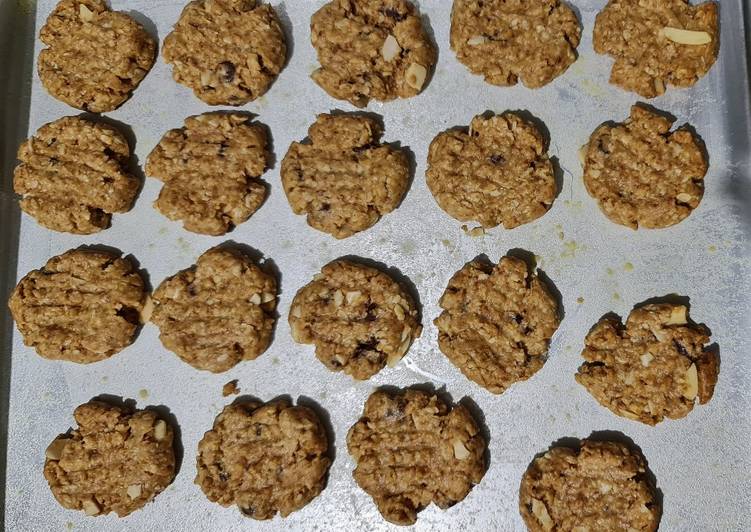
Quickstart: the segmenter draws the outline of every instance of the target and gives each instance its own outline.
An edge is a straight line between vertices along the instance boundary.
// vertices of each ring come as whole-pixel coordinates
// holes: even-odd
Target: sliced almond
[[[411,337],[411,329],[407,326],[405,326],[402,331],[400,340],[403,342]]]
[[[681,203],[688,203],[691,201],[692,197],[690,194],[686,193],[681,193],[676,196],[676,200]]]
[[[411,337],[402,342],[396,352],[391,355],[387,360],[387,365],[394,368],[403,357],[406,353],[411,343]]]
[[[140,323],[143,324],[147,323],[150,319],[153,313],[154,308],[154,304],[153,299],[148,295],[139,314]]]
[[[467,230],[470,237],[478,237],[483,236],[485,235],[485,231],[484,227],[480,226]]]
[[[459,460],[464,460],[470,456],[470,452],[463,443],[463,442],[459,440],[455,440],[453,443],[453,449],[455,458]]]
[[[582,166],[583,168],[586,164],[586,160],[588,149],[588,144],[584,144],[579,148],[578,153],[579,159]]]
[[[680,28],[670,27],[666,27],[661,30],[661,35],[678,44],[689,45],[704,45],[712,42],[712,37],[708,32],[704,31],[688,30]]]
[[[276,299],[276,295],[268,292],[264,292],[261,296],[261,303],[267,303],[275,300]]]
[[[405,317],[405,313],[403,308],[400,304],[396,304],[393,308],[393,310],[396,315],[398,320],[400,321],[404,321]]]
[[[154,438],[158,441],[162,441],[166,436],[167,429],[165,420],[158,420],[154,426]]]
[[[293,317],[297,318],[301,318],[302,314],[302,312],[300,306],[296,305],[291,308],[290,315]]]
[[[334,294],[334,300],[335,304],[337,307],[342,306],[342,305],[344,301],[344,295],[342,291],[337,289]]]
[[[200,78],[201,84],[204,88],[205,87],[211,86],[212,74],[212,73],[208,71],[204,71],[203,73],[202,71]]]
[[[142,492],[142,489],[140,484],[129,485],[126,491],[129,498],[134,499],[139,498]]]
[[[668,318],[667,325],[683,325],[687,323],[687,311],[686,306],[680,305],[672,308],[670,317]]]
[[[99,514],[100,510],[99,506],[92,500],[85,500],[82,504],[82,508],[87,516],[93,516]]]
[[[94,14],[87,6],[83,4],[79,4],[79,15],[80,19],[84,22],[89,22],[93,20]]]
[[[402,49],[399,44],[397,40],[394,36],[389,34],[386,38],[382,46],[381,52],[382,56],[386,61],[390,61],[395,58],[401,53]]]
[[[692,363],[686,372],[686,381],[683,393],[684,398],[688,399],[693,401],[698,394],[698,375],[696,365]]]
[[[537,519],[540,523],[542,527],[546,532],[552,530],[554,526],[554,524],[548,512],[546,505],[541,501],[536,499],[532,499],[532,513]]]
[[[412,63],[407,69],[405,73],[405,82],[411,87],[419,91],[424,85],[427,74],[427,68],[417,63]]]
[[[663,80],[660,78],[655,78],[653,83],[654,85],[655,91],[657,95],[661,95],[665,93],[665,86]]]
[[[249,302],[255,305],[260,305],[262,300],[260,294],[256,293],[249,298]]]
[[[640,356],[640,360],[643,367],[648,367],[654,358],[652,354],[647,352],[648,353],[645,353]]]
[[[477,46],[483,44],[487,42],[487,38],[481,35],[471,37],[466,43],[470,46]]]
[[[45,452],[46,458],[52,460],[59,460],[62,456],[63,450],[70,440],[66,438],[57,438],[50,443]]]

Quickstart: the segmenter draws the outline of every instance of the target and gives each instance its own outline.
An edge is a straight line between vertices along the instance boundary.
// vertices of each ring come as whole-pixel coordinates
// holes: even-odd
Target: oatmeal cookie
[[[309,129],[310,143],[292,143],[281,165],[281,179],[289,202],[295,214],[307,214],[308,225],[339,238],[345,238],[374,225],[383,215],[392,211],[397,207],[406,192],[410,176],[409,163],[404,151],[378,142],[382,132],[377,121],[369,117],[321,114]]]
[[[169,219],[182,221],[185,229],[199,234],[222,235],[248,219],[262,204],[266,196],[267,184],[260,178],[269,165],[268,139],[264,126],[252,122],[247,115],[232,113],[208,113],[186,118],[184,127],[168,131],[148,157],[145,172],[165,183],[155,204],[156,208]]]
[[[656,531],[662,514],[655,487],[649,479],[646,461],[640,452],[621,443],[583,440],[578,449],[563,447],[553,447],[533,461],[523,476],[519,492],[519,508],[526,525],[531,532],[571,531],[586,530],[649,532]]]
[[[676,419],[686,416],[694,407],[696,400],[701,404],[707,403],[712,397],[719,370],[719,358],[716,352],[704,348],[711,338],[705,326],[688,323],[686,306],[667,304],[656,304],[634,309],[630,314],[624,327],[619,319],[603,318],[587,335],[582,356],[586,362],[579,368],[576,379],[599,403],[618,415],[650,425],[655,425],[665,418]]]
[[[708,163],[699,139],[685,126],[670,132],[671,120],[638,104],[631,108],[631,117],[621,124],[604,124],[593,133],[588,144],[582,148],[584,169],[583,178],[588,193],[597,200],[601,210],[613,222],[633,228],[664,228],[678,223],[687,217],[699,205],[704,193],[703,179],[708,169]]]
[[[408,0],[333,0],[317,11],[311,19],[311,42],[317,53],[321,66],[310,77],[333,98],[348,101],[358,107],[364,107],[371,100],[384,101],[415,96],[422,90],[437,59],[437,54],[424,29],[417,8]]]
[[[289,316],[289,322],[293,339],[299,343],[315,345],[316,357],[332,371],[343,371],[358,380],[368,379],[387,365],[393,366],[404,356],[411,344],[421,333],[422,328],[418,320],[418,312],[412,297],[388,275],[375,268],[343,260],[337,260],[326,265],[312,281],[297,292],[292,303]]]
[[[162,282],[154,292],[151,320],[160,330],[160,339],[166,348],[195,368],[217,373],[226,371],[242,361],[255,359],[263,353],[270,344],[274,326],[277,291],[276,279],[259,268],[250,258],[234,249],[212,248],[199,257],[196,265],[180,272]]]
[[[718,3],[706,2],[694,7],[686,0],[611,0],[596,18],[593,37],[593,45],[596,53],[609,55],[616,60],[611,71],[610,82],[626,90],[635,92],[645,98],[652,98],[665,93],[667,85],[682,87],[691,87],[709,71],[719,54],[719,38]]]
[[[535,125],[512,111],[491,117],[475,116],[468,130],[452,129],[439,134],[431,143],[428,157],[427,184],[440,207],[458,221],[476,220],[485,227],[494,227],[502,223],[507,230],[539,218],[547,212],[555,198],[556,186],[553,166],[549,158],[542,134]]]
[[[52,441],[46,451],[44,475],[55,498],[65,509],[82,510],[89,516],[104,515],[114,511],[120,518],[126,516],[150,502],[171,483],[175,475],[175,458],[172,427],[151,410],[128,411],[122,408],[93,400],[76,408],[74,415],[78,427]]]
[[[26,345],[34,348],[43,358],[81,363],[91,363],[109,358],[132,343],[141,323],[141,315],[148,298],[144,281],[130,260],[111,253],[77,249],[52,258],[39,270],[30,271],[18,284],[9,299],[9,308]]]
[[[408,389],[403,392],[393,394],[378,390],[367,399],[361,419],[351,427],[347,436],[348,450],[356,464],[353,476],[358,485],[373,498],[382,516],[390,522],[401,525],[415,524],[417,513],[432,502],[444,510],[463,500],[469,492],[484,477],[486,443],[469,411],[460,404],[452,408],[435,395],[423,391]]]
[[[506,256],[495,267],[487,261],[477,259],[467,264],[453,276],[439,302],[443,312],[434,322],[439,332],[439,348],[464,375],[493,393],[503,393],[512,383],[528,379],[542,367],[546,359],[549,342],[559,323],[557,303],[538,276],[529,271],[527,264],[522,259]]]
[[[47,47],[40,52],[37,66],[40,79],[47,91],[54,97],[78,109],[98,113],[112,111],[129,99],[132,93],[153,66],[156,54],[156,42],[142,26],[125,13],[110,11],[104,0],[61,0],[50,14],[40,33],[40,39]]]
[[[244,515],[259,520],[271,519],[279,512],[283,518],[307,505],[323,491],[331,460],[327,457],[328,441],[324,428],[314,411],[304,406],[292,406],[285,401],[278,400],[270,403],[248,402],[232,404],[224,408],[215,421],[212,429],[205,434],[198,446],[196,485],[200,486],[208,499],[224,506],[236,505]]]
[[[36,219],[39,224],[49,229],[77,234],[92,234],[109,227],[112,214],[126,212],[131,208],[140,187],[140,180],[128,173],[126,168],[130,154],[127,139],[116,129],[106,124],[96,123],[77,117],[64,117],[41,127],[34,135],[20,146],[17,157],[20,161],[14,172],[14,191],[21,196],[20,205],[22,210]]]
[[[454,0],[451,18],[450,43],[458,58],[472,73],[483,75],[486,81],[494,85],[509,86],[517,84],[519,78],[527,88],[539,88],[549,83],[564,72],[576,59],[576,51],[581,35],[581,29],[574,11],[560,0],[543,0],[530,3],[524,0]]]
[[[270,5],[252,0],[193,0],[185,7],[172,32],[165,38],[162,53],[164,60],[173,66],[173,77],[175,81],[191,88],[196,96],[209,105],[243,105],[263,95],[280,73],[286,61],[286,47],[285,38],[276,13]]]

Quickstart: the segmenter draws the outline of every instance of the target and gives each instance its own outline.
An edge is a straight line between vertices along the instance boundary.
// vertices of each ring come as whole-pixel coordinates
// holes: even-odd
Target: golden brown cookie
[[[268,167],[270,158],[266,129],[262,125],[252,122],[248,115],[234,113],[208,113],[186,118],[184,127],[168,131],[148,157],[145,169],[146,173],[163,181],[164,185],[154,206],[169,219],[182,221],[185,229],[197,233],[221,236],[248,219],[262,204],[266,196],[267,184],[260,178]]]
[[[330,460],[327,456],[328,442],[324,428],[314,411],[304,406],[292,406],[285,401],[280,400],[269,403],[245,402],[228,405],[216,418],[212,429],[206,432],[198,446],[197,473],[195,480],[209,500],[225,506],[236,505],[244,515],[259,520],[272,519],[278,512],[283,518],[302,508],[321,493],[325,486]]]
[[[687,217],[699,205],[704,193],[703,179],[708,169],[708,163],[700,140],[685,126],[670,132],[672,120],[639,105],[633,105],[629,119],[619,124],[605,123],[591,135],[588,145],[582,148],[584,169],[583,177],[588,193],[597,200],[601,210],[613,222],[633,228],[664,228],[678,223]]]
[[[21,196],[20,206],[22,210],[36,219],[39,224],[53,230],[78,234],[92,234],[110,226],[112,213],[129,211],[140,188],[140,181],[126,170],[130,153],[128,142],[115,127],[77,117],[64,117],[41,127],[34,135],[20,146],[17,157],[20,161],[14,172],[14,191]]]
[[[132,343],[141,323],[141,314],[149,296],[144,281],[130,260],[112,253],[79,249],[70,251],[50,259],[43,268],[29,272],[18,284],[12,294],[8,306],[26,345],[34,348],[39,355],[47,359],[86,363],[96,362],[111,357]]]
[[[488,83],[503,86],[516,85],[519,79],[527,88],[539,88],[549,83],[564,72],[576,59],[576,51],[581,35],[580,25],[573,10],[559,0],[543,0],[530,3],[524,0],[454,0],[451,17],[450,43],[458,58],[472,73],[482,75]]]
[[[551,206],[556,194],[556,185],[553,166],[549,158],[542,134],[535,125],[512,111],[488,118],[482,115],[474,117],[468,130],[452,129],[439,134],[430,144],[428,157],[427,184],[440,207],[459,222],[475,220],[485,227],[494,227],[501,224],[508,230],[543,216]]]
[[[181,271],[162,282],[154,292],[151,320],[160,330],[160,339],[166,348],[195,368],[216,373],[226,371],[242,361],[255,359],[263,353],[270,344],[274,326],[277,291],[276,278],[260,269],[249,257],[239,251],[217,247],[209,250],[200,256],[195,266]]]
[[[408,0],[333,0],[318,10],[311,19],[311,42],[317,52],[321,66],[310,77],[333,98],[348,101],[358,107],[364,107],[371,100],[384,101],[415,96],[421,92],[437,59],[437,54],[424,29],[417,8]]]
[[[404,356],[414,339],[420,336],[422,328],[418,320],[418,312],[412,297],[395,281],[388,275],[375,268],[344,260],[337,260],[326,265],[312,281],[297,292],[290,307],[289,322],[293,339],[299,343],[315,345],[316,357],[332,371],[341,371],[359,380],[369,379],[387,365],[393,366]]]
[[[553,447],[532,462],[522,478],[519,494],[519,508],[526,525],[531,532],[574,531],[580,530],[650,532],[657,530],[662,513],[655,486],[649,478],[646,461],[638,450],[632,449],[621,443],[586,440],[582,440],[578,449],[563,447]]]
[[[173,76],[175,81],[191,88],[196,96],[209,105],[242,105],[256,99],[265,93],[281,71],[286,61],[286,47],[285,38],[276,13],[270,5],[252,0],[194,0],[187,4],[173,30],[164,40],[162,54],[165,61],[173,66]]]
[[[47,47],[40,52],[37,66],[40,79],[47,91],[54,97],[78,109],[98,113],[114,110],[127,100],[154,64],[156,53],[156,42],[142,26],[125,13],[110,11],[105,0],[62,0],[57,5],[40,31],[40,39]]]
[[[610,82],[626,90],[634,92],[646,98],[652,98],[665,93],[667,85],[679,87],[691,87],[708,72],[716,60],[719,50],[718,3],[706,2],[694,7],[686,0],[611,0],[596,18],[593,37],[594,48],[597,53],[610,55],[616,60],[611,71]]]
[[[505,256],[495,266],[485,260],[477,259],[468,263],[452,277],[439,302],[443,312],[434,322],[439,332],[438,341],[440,349],[465,376],[493,393],[502,393],[515,382],[528,379],[542,367],[546,359],[549,342],[559,323],[557,303],[538,276],[529,270],[527,264],[519,258]]]
[[[150,410],[128,411],[122,408],[93,400],[76,408],[74,415],[78,427],[52,441],[46,451],[44,475],[55,498],[65,509],[82,510],[89,516],[104,515],[114,511],[120,518],[126,516],[150,502],[171,483],[175,475],[175,458],[172,427]]]
[[[347,436],[348,450],[356,464],[353,476],[358,485],[371,496],[383,517],[391,523],[407,525],[416,523],[417,513],[432,502],[445,510],[465,498],[474,485],[478,484],[484,476],[486,443],[469,411],[462,405],[450,407],[435,395],[419,390],[408,389],[401,393],[374,392],[366,401],[361,419],[351,427]]]
[[[711,339],[705,326],[688,323],[686,306],[667,304],[655,304],[633,309],[624,326],[619,319],[603,318],[587,335],[582,356],[586,362],[579,368],[576,378],[599,403],[618,415],[653,426],[666,418],[677,419],[686,416],[694,407],[696,400],[703,405],[712,398],[719,371],[719,355],[705,347]]]
[[[345,238],[373,226],[382,216],[396,209],[406,192],[410,177],[409,161],[403,150],[379,143],[382,130],[376,119],[363,116],[321,114],[309,129],[309,143],[292,143],[281,165],[281,179],[290,205],[296,214],[307,214],[308,225],[339,238]]]

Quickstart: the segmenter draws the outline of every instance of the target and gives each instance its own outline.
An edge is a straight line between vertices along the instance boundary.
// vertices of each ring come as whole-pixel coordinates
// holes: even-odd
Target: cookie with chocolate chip
[[[286,41],[275,10],[268,4],[249,0],[192,0],[184,9],[172,32],[165,38],[162,53],[165,61],[172,65],[174,81],[190,87],[196,96],[209,105],[243,105],[262,96],[280,73],[286,61]]]

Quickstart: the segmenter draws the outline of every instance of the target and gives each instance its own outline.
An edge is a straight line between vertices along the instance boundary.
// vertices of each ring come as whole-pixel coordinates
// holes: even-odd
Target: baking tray
[[[33,37],[55,2],[2,1],[3,59],[11,73],[2,93],[3,139],[2,254],[5,262],[3,294],[28,270],[39,267],[51,256],[81,245],[108,245],[136,257],[153,285],[194,262],[205,249],[229,240],[255,247],[281,271],[280,317],[273,344],[264,355],[218,376],[195,370],[161,347],[155,326],[146,326],[134,344],[112,359],[87,366],[43,360],[23,345],[3,310],[2,407],[8,407],[7,466],[4,524],[8,530],[397,530],[383,520],[369,497],[354,484],[345,438],[369,394],[378,386],[430,385],[471,406],[489,439],[490,465],[486,476],[464,501],[444,512],[431,505],[419,515],[415,530],[524,530],[516,505],[520,477],[534,455],[562,437],[586,437],[593,433],[631,439],[644,451],[664,498],[661,530],[750,530],[751,458],[751,356],[751,189],[749,145],[749,93],[742,0],[724,0],[721,6],[722,46],[713,70],[691,90],[673,90],[649,103],[696,127],[711,156],[705,196],[699,208],[683,223],[669,229],[634,232],[607,221],[583,187],[577,151],[600,122],[625,119],[636,97],[607,84],[611,60],[593,53],[591,39],[594,18],[604,0],[575,1],[584,26],[578,61],[562,76],[541,90],[492,87],[460,66],[448,46],[450,1],[422,0],[419,7],[439,47],[439,61],[431,83],[420,97],[368,107],[384,118],[386,142],[399,141],[414,154],[416,174],[402,206],[371,229],[340,242],[308,227],[303,218],[292,214],[280,185],[279,166],[290,142],[302,139],[317,113],[354,108],[329,97],[308,79],[317,62],[309,40],[309,19],[323,1],[273,1],[289,37],[290,61],[267,95],[243,108],[271,128],[276,162],[264,178],[272,185],[269,199],[253,217],[224,238],[194,235],[162,217],[151,207],[161,184],[148,178],[133,211],[115,216],[112,229],[87,237],[52,233],[17,213],[9,194],[16,141],[46,122],[77,112],[45,94],[31,65],[41,45]],[[243,393],[267,400],[283,395],[317,406],[327,423],[336,453],[325,491],[308,506],[284,520],[257,522],[209,502],[194,483],[196,445],[222,407],[233,399],[221,397],[222,384],[237,378]],[[682,420],[665,422],[653,428],[612,415],[573,380],[586,331],[607,311],[626,316],[634,304],[673,293],[690,298],[692,318],[709,326],[721,352],[722,366],[714,399]],[[452,273],[481,253],[494,260],[514,249],[537,255],[538,264],[561,294],[566,317],[553,339],[547,364],[532,378],[496,397],[468,380],[437,350],[434,319],[438,313],[437,301]],[[477,113],[524,109],[545,123],[562,178],[561,191],[548,215],[515,230],[494,229],[474,239],[437,207],[424,182],[427,146],[437,132],[466,123]],[[69,428],[75,406],[101,394],[137,400],[138,407],[162,405],[177,419],[184,457],[174,483],[151,504],[123,520],[111,516],[89,518],[56,505],[42,475],[45,445]],[[422,306],[424,333],[400,364],[363,383],[329,371],[315,359],[311,348],[292,343],[286,317],[292,297],[326,262],[348,254],[379,261],[416,289]],[[106,116],[126,127],[140,164],[166,130],[181,126],[184,117],[211,110],[173,80],[161,58],[128,103]],[[130,12],[162,41],[180,14],[184,1],[112,0],[113,8]]]

